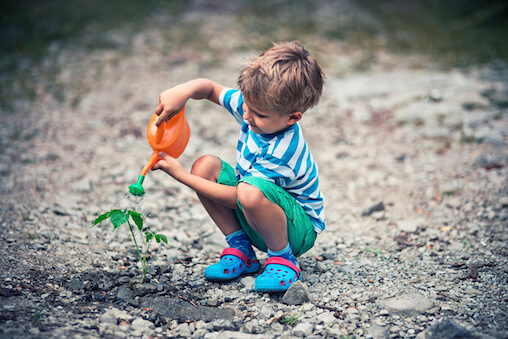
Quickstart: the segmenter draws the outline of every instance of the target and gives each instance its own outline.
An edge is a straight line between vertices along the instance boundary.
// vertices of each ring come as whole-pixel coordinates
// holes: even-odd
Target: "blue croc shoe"
[[[259,260],[251,259],[242,252],[234,248],[227,248],[221,253],[221,258],[219,262],[210,266],[205,269],[205,278],[212,281],[225,281],[234,279],[242,275],[255,273],[259,271],[260,267]]]
[[[272,257],[266,260],[263,273],[258,276],[255,281],[255,291],[266,293],[286,292],[293,283],[301,279],[301,270],[293,263],[281,257]]]

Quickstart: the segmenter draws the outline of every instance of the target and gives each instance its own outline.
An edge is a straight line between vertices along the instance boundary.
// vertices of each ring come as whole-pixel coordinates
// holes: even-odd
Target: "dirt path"
[[[0,131],[0,222],[2,229],[0,293],[0,335],[7,337],[85,337],[188,336],[216,336],[225,331],[273,337],[277,334],[331,336],[343,335],[376,336],[375,330],[392,337],[413,337],[428,330],[439,320],[452,318],[475,336],[507,337],[506,309],[508,194],[507,177],[508,93],[506,69],[481,68],[466,72],[438,70],[429,62],[410,56],[396,56],[380,50],[366,72],[349,71],[361,52],[345,50],[340,43],[309,42],[310,47],[322,62],[329,79],[320,105],[307,114],[301,124],[318,164],[326,200],[327,230],[301,262],[312,297],[321,301],[319,310],[311,307],[300,309],[300,325],[313,324],[309,333],[283,322],[270,326],[252,319],[271,319],[279,309],[287,318],[297,309],[285,309],[280,297],[259,296],[248,289],[248,282],[222,285],[205,282],[201,270],[222,250],[223,241],[192,192],[154,171],[147,175],[142,211],[153,228],[171,238],[168,246],[154,245],[150,264],[154,290],[136,290],[131,279],[139,273],[128,234],[108,227],[89,229],[93,218],[117,205],[140,207],[124,196],[152,152],[143,134],[160,92],[172,85],[197,77],[209,77],[233,87],[243,59],[257,54],[256,50],[215,49],[214,53],[186,48],[169,51],[160,30],[145,30],[131,36],[134,48],[130,52],[63,48],[54,51],[38,66],[43,75],[56,65],[64,99],[56,97],[48,78],[41,78],[36,103],[15,102],[16,114],[2,112]],[[216,154],[233,164],[237,125],[222,109],[206,102],[190,102],[187,115],[193,133],[182,161],[187,168],[201,154]],[[402,315],[377,302],[416,291],[432,302],[434,307],[418,315]],[[188,322],[154,307],[167,297],[175,308],[188,310]],[[226,306],[234,308],[235,319],[230,326],[217,324]],[[226,17],[210,17],[208,27],[215,30]],[[336,313],[330,322],[318,317],[332,309]],[[113,32],[110,38],[120,43],[128,37]],[[107,320],[111,308],[124,312]],[[193,302],[205,312],[191,314]],[[216,310],[220,310],[214,319],[204,317]],[[215,42],[234,45],[235,39]]]

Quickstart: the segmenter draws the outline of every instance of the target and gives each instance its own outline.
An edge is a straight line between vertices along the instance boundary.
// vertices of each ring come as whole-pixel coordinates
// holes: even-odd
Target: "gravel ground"
[[[300,258],[304,279],[284,294],[263,295],[253,291],[254,275],[226,283],[211,283],[204,279],[204,267],[215,262],[226,243],[191,190],[154,171],[147,175],[143,200],[128,195],[127,186],[134,182],[152,152],[145,138],[145,129],[161,90],[201,75],[233,87],[244,59],[258,54],[258,50],[241,48],[241,29],[213,41],[214,51],[186,48],[171,50],[161,30],[147,28],[129,36],[113,31],[106,37],[120,46],[129,40],[133,47],[127,52],[120,49],[50,48],[48,57],[37,64],[38,74],[49,74],[57,67],[54,78],[39,76],[36,102],[13,101],[15,113],[2,112],[0,130],[0,222],[2,226],[0,256],[0,338],[147,338],[151,337],[234,338],[490,338],[508,338],[508,264],[508,188],[507,183],[508,141],[508,68],[499,64],[459,71],[441,69],[427,59],[377,50],[366,71],[355,67],[366,52],[321,39],[302,41],[323,64],[328,80],[320,105],[306,114],[301,124],[318,165],[326,202],[327,228],[313,249]],[[189,102],[186,114],[191,126],[191,140],[180,161],[188,168],[199,155],[214,154],[233,164],[238,126],[223,109],[206,102]],[[90,228],[97,215],[115,208],[127,208],[143,213],[146,227],[167,236],[168,244],[150,244],[147,281],[143,282],[135,248],[125,225],[115,231],[109,222]],[[210,15],[202,29],[213,31],[225,26],[236,27],[228,16]],[[66,97],[60,99],[49,86],[56,77]],[[189,13],[188,24],[200,21]]]

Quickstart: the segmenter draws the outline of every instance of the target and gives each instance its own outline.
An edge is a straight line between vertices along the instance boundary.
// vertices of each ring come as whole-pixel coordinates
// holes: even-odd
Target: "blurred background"
[[[298,39],[321,57],[320,61],[327,69],[330,77],[352,71],[358,72],[369,71],[384,51],[397,54],[414,54],[432,61],[440,68],[466,68],[480,66],[505,67],[508,59],[508,2],[501,0],[389,0],[385,1],[371,0],[276,1],[174,0],[73,0],[3,0],[0,4],[0,108],[3,115],[19,110],[18,105],[37,101],[44,95],[61,103],[66,102],[72,107],[77,107],[90,82],[84,79],[91,76],[85,70],[73,76],[63,76],[59,51],[72,49],[75,53],[70,61],[84,58],[88,52],[106,51],[116,53],[109,61],[113,64],[123,56],[139,52],[141,45],[149,64],[150,47],[162,52],[167,57],[157,61],[160,67],[169,67],[190,61],[197,64],[202,74],[208,67],[217,67],[231,51],[257,52],[270,46],[271,41]],[[340,54],[355,54],[354,63],[345,65],[333,64]],[[136,39],[140,31],[157,32],[151,42],[146,40],[141,44]],[[101,66],[97,64],[96,77]]]

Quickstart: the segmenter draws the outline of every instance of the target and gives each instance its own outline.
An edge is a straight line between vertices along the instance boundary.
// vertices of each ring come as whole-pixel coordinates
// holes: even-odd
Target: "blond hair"
[[[264,52],[258,57],[250,60],[241,73],[237,83],[247,101],[262,109],[273,111],[283,115],[288,115],[296,111],[304,112],[317,104],[321,95],[325,76],[314,57],[297,41],[275,44]]]

